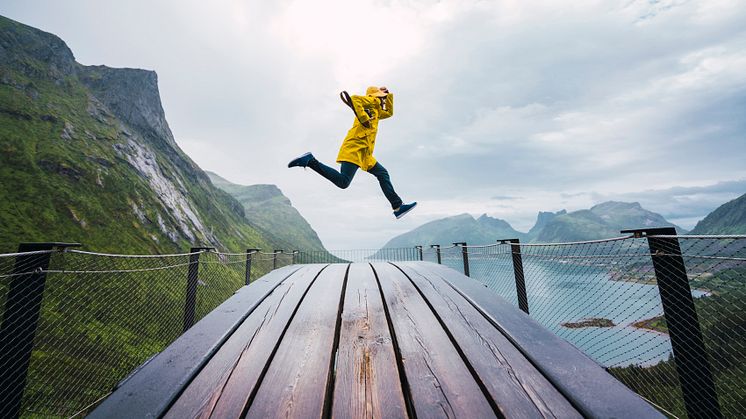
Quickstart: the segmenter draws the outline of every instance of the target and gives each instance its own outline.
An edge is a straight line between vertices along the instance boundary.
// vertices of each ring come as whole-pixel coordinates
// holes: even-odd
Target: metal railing
[[[64,243],[21,244],[17,253],[0,254],[0,417],[68,417],[83,414],[112,391],[128,374],[166,347],[185,331],[250,281],[274,269],[293,263],[298,252],[248,250],[243,253],[221,253],[209,248],[192,248],[188,253],[167,255],[118,255],[79,251]]]
[[[664,411],[676,416],[736,417],[746,410],[746,236],[677,236],[673,230],[651,229],[625,232],[625,236],[608,240],[552,244],[525,244],[509,237],[486,246],[470,246],[465,243],[389,249],[366,249],[320,252],[247,249],[241,253],[222,253],[210,248],[192,248],[188,253],[169,255],[117,255],[80,251],[65,243],[25,244],[16,253],[0,254],[0,307],[3,325],[0,329],[0,417],[37,416],[66,417],[83,414],[112,391],[119,382],[250,281],[274,269],[294,263],[315,263],[424,260],[445,265],[471,276],[591,357],[633,390]]]
[[[500,240],[488,246],[471,246],[461,243],[446,247],[434,245],[423,249],[423,260],[443,263],[474,278],[583,351],[629,387],[665,412],[678,417],[739,417],[746,409],[746,236],[679,236],[670,227],[622,231],[626,236],[606,240],[550,244],[521,244],[518,239]]]

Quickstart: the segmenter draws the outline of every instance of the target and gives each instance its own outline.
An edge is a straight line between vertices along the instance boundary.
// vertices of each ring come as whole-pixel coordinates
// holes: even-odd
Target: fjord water
[[[663,313],[657,286],[645,284],[613,280],[607,268],[571,265],[555,262],[524,260],[524,268],[530,316],[604,366],[653,365],[668,358],[671,352],[670,340],[666,334],[634,327],[635,322],[658,316]],[[482,282],[511,304],[518,306],[512,261],[507,258],[474,259],[470,261],[471,277]],[[609,319],[615,324],[611,327],[590,326],[573,328],[562,325],[590,319]],[[458,270],[464,269],[460,258],[447,258],[442,262]],[[702,297],[706,292],[694,290],[693,297]]]

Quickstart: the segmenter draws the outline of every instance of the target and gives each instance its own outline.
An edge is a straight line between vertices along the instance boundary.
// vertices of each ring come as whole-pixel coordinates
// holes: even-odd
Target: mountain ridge
[[[243,205],[226,192],[216,187],[194,161],[179,148],[168,125],[160,98],[157,73],[147,70],[77,64],[70,48],[57,36],[0,16],[0,172],[0,226],[0,246],[11,251],[21,241],[76,241],[100,251],[151,253],[182,251],[193,246],[210,246],[235,251],[251,247],[270,249],[279,246],[278,241],[246,220]]]
[[[207,175],[215,186],[230,194],[242,204],[246,219],[254,226],[269,235],[286,250],[326,251],[325,247],[315,231],[277,186],[272,184],[243,185],[235,184],[210,171],[205,171]]]
[[[491,217],[485,214],[476,219],[467,213],[431,221],[390,239],[383,247],[411,247],[417,245],[442,244],[444,245],[459,241],[465,241],[469,244],[476,245],[492,244],[497,240],[517,238],[524,242],[552,243],[602,239],[620,236],[620,230],[658,226],[674,226],[682,234],[687,231],[669,222],[659,214],[646,210],[637,202],[628,203],[615,201],[607,201],[593,206],[589,209],[568,212],[564,209],[556,212],[539,212],[534,226],[526,233],[515,230],[507,221]]]
[[[414,229],[390,239],[383,247],[387,248],[402,247],[412,247],[416,245],[449,244],[458,241],[465,241],[470,244],[487,244],[492,243],[499,238],[515,238],[524,239],[527,235],[513,229],[508,222],[484,214],[476,219],[469,214],[465,213],[436,220],[426,223]]]
[[[746,234],[746,194],[725,203],[714,210],[703,219],[699,221],[691,232],[691,234],[698,234],[702,235],[711,234]]]

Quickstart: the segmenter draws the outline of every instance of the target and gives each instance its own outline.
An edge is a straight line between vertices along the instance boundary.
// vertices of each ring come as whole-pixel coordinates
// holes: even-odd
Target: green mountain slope
[[[534,242],[561,242],[595,240],[620,236],[620,230],[652,227],[665,227],[674,226],[681,235],[687,231],[669,222],[659,214],[646,210],[638,202],[631,203],[608,201],[594,206],[588,210],[584,210],[558,215],[550,220],[534,238]]]
[[[524,238],[525,234],[514,230],[506,221],[483,215],[477,219],[468,214],[462,214],[437,220],[422,225],[408,232],[395,237],[385,244],[384,248],[412,247],[418,245],[427,245],[434,244],[449,245],[454,242],[466,241],[469,245],[493,244],[497,239]]]
[[[214,173],[206,172],[214,185],[230,194],[243,205],[246,219],[254,226],[263,231],[284,249],[289,250],[305,250],[324,251],[325,249],[319,237],[310,225],[292,205],[290,201],[276,185],[253,185],[247,186],[234,184]]]
[[[713,211],[697,224],[691,232],[691,234],[746,234],[746,194],[737,198],[722,205]]]
[[[95,250],[123,252],[168,252],[186,249],[193,245],[210,245],[225,249],[239,250],[248,247],[270,248],[274,246],[245,220],[243,206],[227,193],[213,186],[206,174],[177,146],[165,118],[158,91],[156,74],[151,71],[79,65],[64,41],[52,35],[0,16],[0,226],[0,244],[4,250],[13,249],[19,241],[78,241]]]
[[[596,205],[589,209],[569,213],[564,210],[556,212],[539,212],[536,223],[527,234],[515,230],[506,221],[483,215],[476,220],[467,213],[426,223],[408,232],[395,237],[385,244],[384,248],[403,247],[436,244],[447,245],[461,240],[474,245],[490,244],[499,239],[518,238],[525,242],[555,243],[560,242],[595,240],[620,236],[620,230],[646,227],[675,226],[658,214],[644,209],[637,203],[627,203],[610,201]],[[675,225],[679,232],[683,234],[687,231]]]

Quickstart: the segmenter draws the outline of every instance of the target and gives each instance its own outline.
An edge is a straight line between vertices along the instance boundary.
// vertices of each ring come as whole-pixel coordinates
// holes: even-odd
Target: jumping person
[[[398,219],[402,217],[414,208],[418,203],[404,204],[393,188],[388,172],[372,155],[374,149],[379,119],[390,118],[393,114],[393,94],[385,87],[368,87],[365,96],[349,96],[345,91],[341,94],[343,102],[351,107],[356,117],[352,126],[342,144],[336,161],[341,164],[340,171],[325,165],[317,160],[310,151],[289,162],[288,167],[309,167],[327,179],[340,188],[345,189],[349,186],[358,168],[368,172],[376,177],[384,194],[391,204],[394,216]]]

